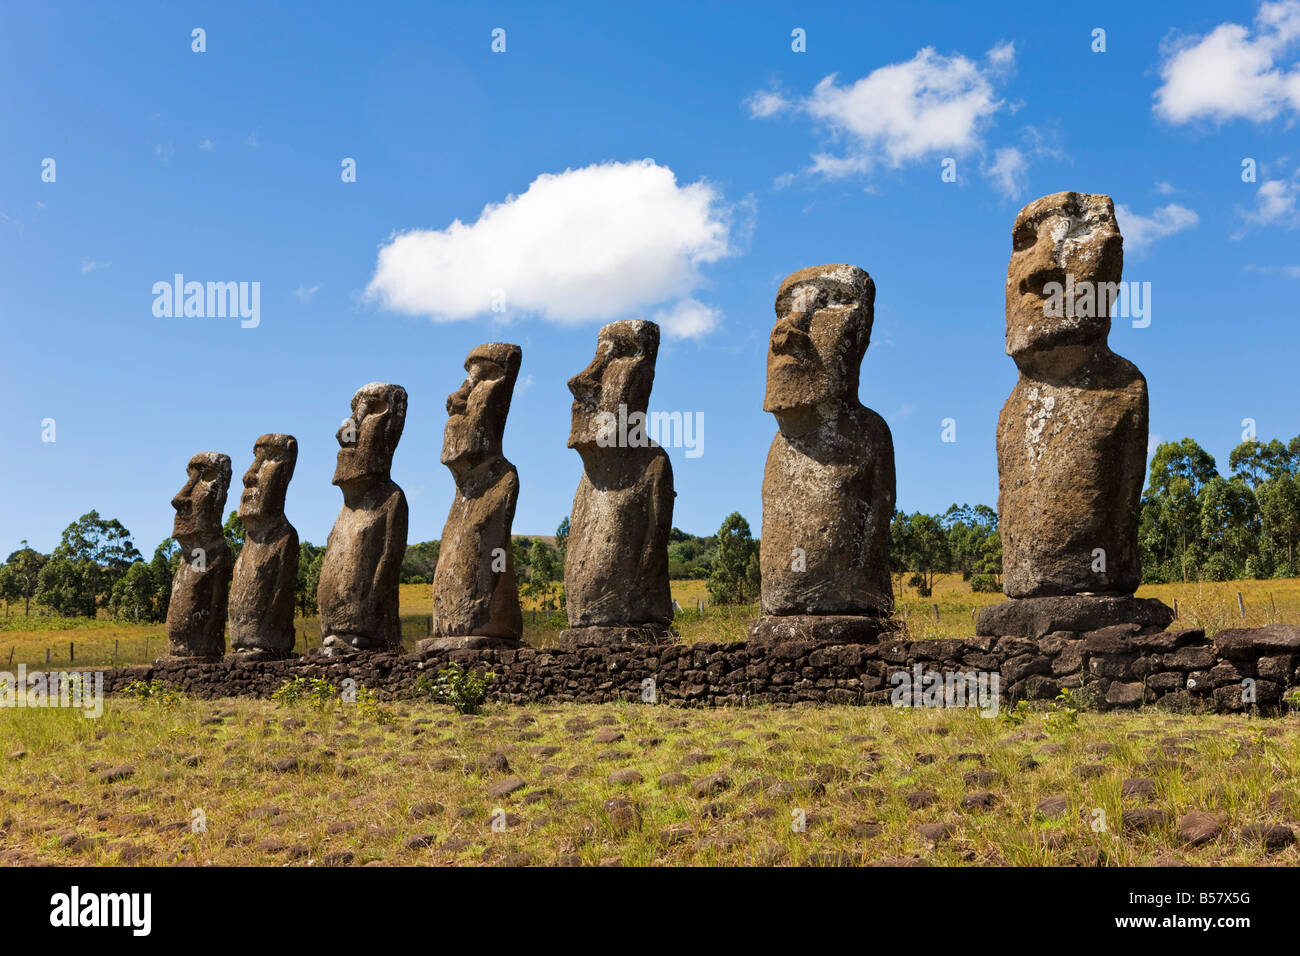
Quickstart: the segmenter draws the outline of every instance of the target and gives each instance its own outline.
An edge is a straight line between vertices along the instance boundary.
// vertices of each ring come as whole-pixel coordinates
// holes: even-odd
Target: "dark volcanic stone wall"
[[[650,678],[657,702],[701,706],[807,702],[890,704],[893,674],[920,665],[924,671],[998,673],[1003,701],[1054,698],[1062,688],[1082,689],[1098,707],[1118,708],[1157,703],[1176,709],[1274,712],[1289,689],[1300,684],[1300,627],[1280,626],[1220,631],[1211,642],[1197,628],[1144,633],[1135,625],[1118,625],[1086,633],[1056,632],[1035,641],[1012,638],[979,637],[846,645],[717,643],[665,646],[586,647],[573,649],[465,650],[419,654],[369,654],[337,659],[316,652],[290,660],[263,662],[161,660],[150,665],[107,671],[104,689],[111,694],[135,679],[157,679],[197,697],[268,696],[293,676],[324,677],[337,684],[348,677],[390,699],[413,696],[421,673],[433,678],[449,662],[492,671],[491,699],[514,703],[541,701],[600,702],[641,699]]]

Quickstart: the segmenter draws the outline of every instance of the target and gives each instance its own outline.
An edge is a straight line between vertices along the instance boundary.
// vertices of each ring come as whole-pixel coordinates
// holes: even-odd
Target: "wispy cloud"
[[[80,272],[83,274],[107,268],[111,266],[111,261],[99,261],[83,257],[80,266]]]
[[[758,91],[745,100],[752,117],[762,119],[790,112],[808,117],[844,147],[837,152],[812,153],[809,172],[831,178],[865,173],[879,166],[897,168],[947,154],[957,156],[983,150],[983,130],[1003,105],[994,90],[1015,65],[1015,46],[1008,41],[992,48],[981,63],[960,54],[945,56],[926,46],[909,61],[883,66],[844,86],[838,83],[838,73],[825,76],[806,98],[793,98],[777,91]]]
[[[1196,226],[1199,222],[1199,216],[1195,211],[1178,204],[1170,204],[1156,209],[1149,215],[1140,215],[1121,203],[1115,206],[1116,219],[1123,237],[1125,250],[1138,253],[1145,252],[1155,241]]]
[[[1300,280],[1300,265],[1268,266],[1262,266],[1253,264],[1249,264],[1244,268],[1250,272],[1265,275],[1276,275],[1295,280]]]
[[[309,302],[320,289],[322,285],[318,284],[310,287],[301,286],[294,290],[293,294],[300,302],[304,303]]]
[[[211,139],[205,138],[199,142],[199,149],[205,151],[211,151],[215,149],[215,144]]]
[[[1242,220],[1242,226],[1233,234],[1232,239],[1241,239],[1251,227],[1279,226],[1287,231],[1300,226],[1300,211],[1297,207],[1300,200],[1300,167],[1291,177],[1284,179],[1265,180],[1256,189],[1254,209],[1237,208],[1237,213]]]

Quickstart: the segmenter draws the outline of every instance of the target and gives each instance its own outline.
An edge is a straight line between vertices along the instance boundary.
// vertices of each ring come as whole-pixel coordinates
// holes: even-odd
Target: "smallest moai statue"
[[[181,561],[174,576],[166,623],[170,655],[174,657],[220,658],[224,653],[228,598],[232,574],[231,552],[223,534],[222,518],[232,473],[230,456],[213,452],[196,454],[187,465],[188,480],[171,502],[176,512],[173,535],[181,549]]]
[[[299,561],[299,541],[297,533],[285,516],[285,499],[299,453],[296,438],[283,434],[266,434],[255,442],[253,463],[243,477],[244,489],[238,511],[245,527],[245,539],[234,568],[234,578],[230,594],[229,625],[231,651],[245,660],[274,659],[290,655],[295,643],[294,617],[296,584]]]

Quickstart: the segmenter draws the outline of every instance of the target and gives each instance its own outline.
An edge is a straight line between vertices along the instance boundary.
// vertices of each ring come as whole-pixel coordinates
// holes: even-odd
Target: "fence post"
[[[1175,596],[1173,599],[1173,618],[1178,619],[1179,615],[1178,600]]]
[[[932,604],[935,616],[935,621],[938,622],[940,621],[940,613],[939,608],[937,604]]]
[[[75,647],[74,642],[70,641],[69,646],[70,664],[75,661]]]
[[[46,660],[45,662],[47,666],[50,664],[50,660],[51,650],[47,646],[46,653]]]
[[[1245,619],[1246,613],[1243,596],[1241,591],[1237,591],[1237,598],[1239,606],[1240,615],[1242,619]]]

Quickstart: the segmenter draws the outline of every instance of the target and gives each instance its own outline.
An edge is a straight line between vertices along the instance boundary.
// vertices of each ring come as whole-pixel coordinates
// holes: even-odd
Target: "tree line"
[[[1227,476],[1220,474],[1215,459],[1190,438],[1159,444],[1152,459],[1141,505],[1139,539],[1144,581],[1155,583],[1296,576],[1300,570],[1296,544],[1300,538],[1300,439],[1299,435],[1285,444],[1276,438],[1265,443],[1254,439],[1241,442],[1229,454]]]

